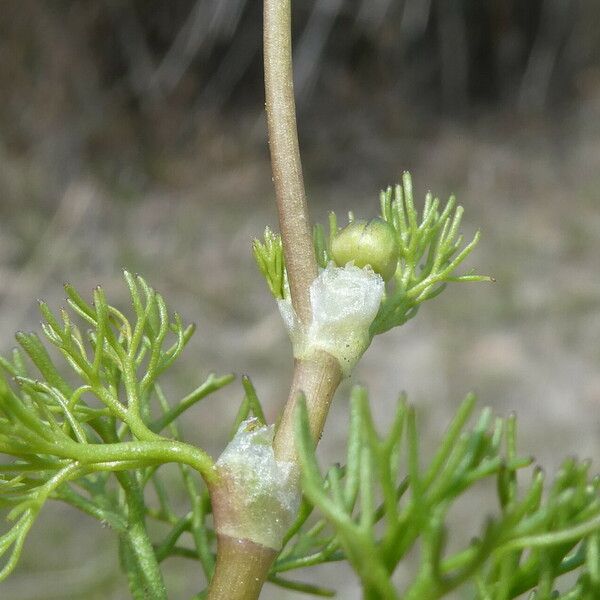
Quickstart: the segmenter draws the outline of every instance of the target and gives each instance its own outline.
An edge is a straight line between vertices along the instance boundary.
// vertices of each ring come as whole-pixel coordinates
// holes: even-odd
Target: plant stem
[[[130,591],[134,600],[167,600],[167,593],[158,560],[146,528],[146,510],[143,489],[136,478],[136,472],[122,472],[116,471],[115,475],[123,491],[126,511],[126,520],[125,529],[120,531],[119,548],[122,568],[127,575]],[[129,451],[134,450],[135,459],[144,453],[139,444],[156,444],[156,442],[117,442],[118,438],[114,422],[110,425],[99,420],[95,420],[91,424],[102,440],[103,444],[91,444],[83,446],[88,452],[92,446],[92,457],[94,448],[105,448],[122,449],[127,447]],[[74,444],[71,448],[78,448],[82,444]],[[90,458],[89,453],[84,452],[84,458]]]
[[[273,176],[285,260],[293,307],[300,321],[307,326],[311,320],[311,308],[309,294],[309,286],[317,275],[317,269],[303,178],[297,131],[293,81],[291,29],[291,0],[264,0],[264,70],[267,119]]]
[[[302,326],[308,327],[313,318],[309,292],[311,284],[317,276],[317,267],[302,172],[297,131],[293,82],[291,28],[291,0],[264,0],[264,58],[265,94],[272,167],[285,261],[293,308]],[[341,370],[337,359],[324,352],[320,352],[308,360],[296,360],[290,393],[273,444],[276,459],[297,463],[293,424],[297,399],[303,393],[306,399],[311,429],[315,441],[319,440],[333,395],[341,379]],[[219,535],[218,540],[217,565],[208,592],[208,600],[257,600],[277,552],[248,540]],[[219,495],[211,493],[215,523],[219,517]]]
[[[68,441],[61,444],[47,445],[47,451],[53,455],[78,460],[84,465],[106,462],[155,462],[159,463],[174,462],[188,465],[196,470],[207,481],[212,481],[216,476],[212,459],[202,450],[183,442],[164,438],[160,438],[156,441],[131,441],[96,444],[80,444]]]
[[[145,586],[141,574],[134,558],[132,549],[130,543],[125,535],[121,535],[119,539],[119,552],[121,568],[125,573],[127,577],[130,592],[133,600],[145,600]]]
[[[297,131],[293,82],[292,43],[291,38],[291,0],[264,0],[264,52],[265,94],[272,167],[282,239],[292,303],[300,322],[306,327],[313,320],[309,292],[309,287],[318,274],[303,179]],[[296,362],[290,394],[275,436],[274,445],[276,460],[296,460],[293,420],[296,401],[301,392],[305,393],[311,428],[315,441],[320,439],[331,400],[341,378],[340,369],[336,359],[323,352],[311,360]]]
[[[288,399],[278,426],[273,445],[276,460],[298,463],[294,432],[295,409],[298,397],[303,393],[306,401],[310,427],[315,443],[319,442],[333,396],[341,380],[341,370],[337,359],[325,352],[321,352],[310,360],[296,361],[291,388]]]
[[[134,474],[126,473],[116,474],[125,494],[128,513],[127,532],[123,534],[122,545],[123,566],[127,569],[131,591],[134,597],[140,596],[149,600],[167,600],[167,594],[161,571],[151,542],[148,536],[145,523],[145,507],[141,491]],[[144,589],[139,589],[140,584]]]
[[[253,542],[224,535],[218,535],[218,552],[215,573],[209,588],[208,595],[209,600],[255,600],[259,597],[260,592],[268,574],[271,564],[278,553],[271,549]]]

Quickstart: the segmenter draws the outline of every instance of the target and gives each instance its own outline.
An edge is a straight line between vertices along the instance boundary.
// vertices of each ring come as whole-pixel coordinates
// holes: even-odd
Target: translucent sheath
[[[311,284],[310,293],[312,312],[312,320],[309,327],[305,328],[296,317],[291,304],[287,299],[278,301],[279,308],[290,335],[296,359],[311,359],[316,353],[323,351],[335,357],[338,361],[343,375],[348,376],[370,343],[371,339],[369,329],[379,309],[384,292],[384,283],[382,277],[368,268],[360,268],[350,264],[343,267],[337,267],[331,262]]]

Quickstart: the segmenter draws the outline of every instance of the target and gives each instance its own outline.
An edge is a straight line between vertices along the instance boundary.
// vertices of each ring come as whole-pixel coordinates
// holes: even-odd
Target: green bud
[[[395,230],[390,224],[378,217],[368,222],[361,220],[356,220],[350,223],[337,234],[331,241],[331,254],[337,266],[344,266],[352,260],[356,266],[361,268],[368,265],[386,281],[392,278],[397,268],[399,253]]]

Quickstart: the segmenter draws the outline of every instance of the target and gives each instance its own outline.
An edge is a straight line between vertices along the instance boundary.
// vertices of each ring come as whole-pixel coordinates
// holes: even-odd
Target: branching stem
[[[167,600],[166,590],[157,558],[147,532],[145,522],[145,508],[142,493],[134,475],[127,473],[118,473],[117,477],[122,486],[125,493],[128,515],[128,523],[126,532],[122,534],[121,544],[123,544],[121,550],[129,578],[130,589],[134,598],[140,597],[149,600]]]
[[[308,327],[313,318],[309,292],[311,284],[317,276],[317,266],[303,180],[296,121],[293,81],[291,27],[291,0],[264,0],[264,68],[266,108],[272,168],[284,255],[293,308],[302,326]],[[293,423],[296,403],[301,393],[306,397],[310,425],[314,441],[319,440],[333,395],[341,379],[341,371],[337,359],[322,351],[310,359],[296,361],[290,393],[273,444],[276,460],[297,462]],[[277,553],[247,540],[234,540],[226,536],[219,536],[216,570],[208,594],[209,600],[256,600]],[[213,513],[219,513],[213,504]]]
[[[266,108],[272,168],[284,255],[293,308],[302,325],[307,327],[313,319],[309,292],[311,284],[317,275],[317,267],[303,179],[298,139],[293,84],[291,26],[291,0],[264,0],[264,68]],[[301,392],[306,396],[314,440],[319,440],[333,394],[341,378],[340,369],[336,359],[325,353],[321,353],[311,361],[296,361],[290,394],[274,440],[275,459],[297,462],[293,428],[294,407]],[[218,540],[218,555],[216,569],[208,594],[209,600],[256,600],[277,553],[247,540],[233,540],[221,535]]]
[[[200,473],[207,482],[213,481],[216,475],[211,458],[202,450],[186,443],[174,440],[162,439],[158,441],[132,441],[84,445],[73,442],[66,442],[62,445],[47,445],[48,452],[55,456],[77,460],[83,465],[97,465],[103,463],[114,463],[124,462],[124,468],[131,468],[131,464],[139,466],[140,462],[157,463],[176,462],[190,466]],[[5,449],[0,446],[0,450],[5,451],[10,449]],[[115,463],[113,467],[118,467]]]

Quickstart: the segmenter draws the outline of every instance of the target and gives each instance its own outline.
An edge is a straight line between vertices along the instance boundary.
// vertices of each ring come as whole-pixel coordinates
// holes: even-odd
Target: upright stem
[[[318,274],[303,179],[297,131],[293,82],[292,43],[291,38],[291,0],[264,0],[264,69],[266,106],[272,167],[284,253],[292,303],[297,316],[304,326],[308,326],[313,318],[309,293],[310,285]],[[331,400],[341,378],[340,366],[334,358],[323,352],[309,361],[296,361],[293,381],[286,406],[275,436],[274,447],[276,459],[296,461],[293,421],[296,401],[301,392],[305,393],[311,428],[316,441],[320,438]]]
[[[325,352],[321,352],[309,360],[296,361],[289,396],[278,426],[273,445],[276,459],[282,461],[297,462],[297,453],[294,435],[294,421],[297,399],[302,392],[305,396],[310,428],[314,439],[317,444],[322,433],[332,399],[341,379],[341,372],[338,361],[333,357]]]
[[[161,570],[151,541],[146,528],[146,513],[143,494],[143,490],[137,480],[135,472],[118,471],[114,473],[122,488],[127,512],[127,523],[126,530],[120,533],[119,548],[122,568],[126,572],[132,597],[136,600],[167,600],[167,593]],[[114,424],[110,425],[98,419],[90,423],[102,440],[104,444],[94,444],[94,448],[117,447],[123,447],[119,442]],[[136,454],[144,454],[142,449]]]
[[[286,266],[294,310],[302,323],[309,324],[311,320],[311,308],[308,288],[317,275],[317,269],[303,178],[297,131],[293,79],[291,28],[291,0],[264,0],[264,70],[267,119],[273,176]]]
[[[266,107],[273,176],[285,261],[293,308],[302,326],[308,327],[313,319],[309,293],[311,284],[317,276],[317,266],[303,180],[297,131],[293,82],[291,28],[291,0],[264,0],[264,67]],[[341,378],[341,372],[337,360],[323,351],[308,360],[296,360],[292,387],[273,444],[276,459],[297,462],[293,425],[295,404],[300,393],[305,393],[311,427],[315,441],[320,438],[331,400]],[[217,565],[208,592],[208,600],[257,600],[277,552],[248,540],[219,535],[218,540]],[[219,490],[221,486],[218,481],[212,488],[211,495],[215,525],[219,519],[221,506]]]
[[[269,571],[271,564],[278,553],[273,550],[247,540],[239,539],[224,535],[218,535],[218,551],[216,569],[210,585],[208,596],[209,600],[254,600],[258,598]]]

